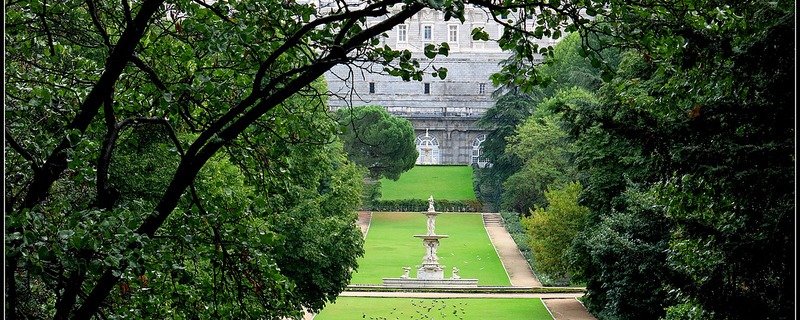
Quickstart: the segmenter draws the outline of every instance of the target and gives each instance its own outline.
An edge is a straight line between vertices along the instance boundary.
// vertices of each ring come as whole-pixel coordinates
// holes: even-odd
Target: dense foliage
[[[590,95],[577,100],[535,105],[537,110],[552,110],[574,146],[572,169],[585,188],[578,203],[590,209],[585,227],[571,245],[569,274],[588,284],[587,306],[601,319],[752,319],[789,319],[792,315],[794,196],[794,37],[794,8],[790,2],[686,2],[643,5],[611,0],[595,21],[579,31],[582,37],[579,50],[557,48],[553,64],[540,69],[539,77],[548,76],[547,68],[561,69],[552,82],[588,89]],[[558,65],[570,51],[581,53],[606,83],[596,87],[595,76],[580,77]],[[526,178],[506,183],[525,192],[505,191],[507,198],[522,195],[521,201],[538,201],[541,180],[519,186]],[[541,132],[524,131],[521,126],[506,141],[531,139],[544,144],[549,138]],[[547,163],[547,157],[532,155],[519,161]],[[509,177],[531,175],[521,166]],[[550,96],[564,89],[538,89]],[[606,48],[622,50],[616,59]],[[539,235],[532,243],[549,239],[550,235]],[[507,147],[506,154],[522,154]],[[543,218],[534,212],[530,221]]]
[[[506,137],[510,136],[518,125],[533,114],[535,104],[538,100],[537,96],[520,93],[509,93],[499,98],[495,105],[491,108],[477,121],[477,125],[491,130],[487,135],[485,140],[481,145],[481,156],[486,158],[491,165],[482,169],[476,168],[474,186],[476,194],[488,208],[493,209],[501,208],[503,191],[503,182],[516,172],[522,166],[521,161],[516,155],[505,152],[507,147]]]
[[[385,109],[379,106],[364,106],[336,110],[336,115],[339,122],[345,129],[340,136],[344,144],[344,150],[348,155],[348,159],[368,169],[372,179],[377,180],[384,177],[393,180],[397,180],[401,174],[414,166],[418,155],[414,141],[415,137],[413,127],[408,120],[390,115]]]
[[[701,14],[675,14],[686,8],[666,7],[639,11],[664,18],[656,20],[609,14],[610,28],[620,35],[609,43],[638,48],[626,54],[613,80],[598,90],[599,104],[563,105],[561,110],[577,146],[576,157],[577,167],[588,175],[582,203],[591,208],[591,221],[575,243],[572,267],[578,278],[586,280],[589,293],[587,304],[601,318],[630,319],[653,318],[787,319],[791,317],[792,277],[794,136],[792,40],[794,13],[776,3],[772,5],[749,3],[701,9],[718,14],[698,25]],[[646,34],[659,33],[659,43]]]
[[[583,150],[593,153],[580,160],[581,166],[594,171],[591,184],[599,187],[587,193],[587,202],[600,220],[588,233],[611,229],[624,238],[639,239],[637,247],[651,252],[644,261],[637,253],[623,270],[608,261],[626,261],[626,255],[608,234],[589,235],[582,266],[591,292],[590,307],[604,314],[631,319],[666,315],[665,307],[671,317],[711,317],[727,319],[769,318],[789,318],[791,314],[792,242],[793,209],[794,123],[792,73],[793,13],[776,6],[748,5],[730,6],[726,23],[717,30],[694,33],[686,49],[671,53],[670,58],[654,64],[652,55],[631,54],[616,78],[600,91],[602,108],[575,110],[567,113],[574,123]],[[644,299],[633,290],[645,285],[654,286],[662,293],[658,301]],[[640,277],[605,278],[605,275],[624,274],[627,270],[651,270]],[[668,22],[689,24],[694,16],[670,16]],[[622,226],[639,220],[648,234]],[[612,294],[614,285],[625,290]],[[634,193],[639,200],[632,203],[629,199]],[[609,256],[600,258],[605,247]],[[653,204],[642,208],[642,202]],[[620,301],[629,301],[626,308]]]
[[[535,258],[536,269],[550,277],[567,280],[563,281],[569,283],[570,256],[572,243],[575,238],[584,228],[589,209],[577,204],[578,198],[583,189],[579,182],[558,185],[554,184],[544,193],[548,204],[547,208],[537,207],[523,222],[525,228],[530,236],[530,246]]]
[[[478,125],[491,130],[482,146],[482,155],[486,157],[491,165],[486,168],[476,170],[474,183],[477,195],[487,206],[496,210],[512,210],[527,215],[534,205],[545,205],[543,193],[551,177],[543,181],[531,180],[531,168],[523,169],[523,166],[535,166],[539,159],[530,158],[522,159],[519,154],[508,149],[508,139],[522,139],[515,131],[530,117],[542,117],[546,115],[553,115],[553,110],[558,103],[595,103],[596,99],[590,94],[598,89],[603,82],[601,78],[601,70],[592,66],[598,64],[588,57],[583,46],[583,42],[595,44],[599,41],[597,37],[584,39],[577,33],[571,33],[563,38],[552,50],[552,55],[545,56],[544,61],[538,68],[537,74],[547,85],[531,87],[529,91],[522,91],[519,85],[510,85],[497,92],[497,102],[478,120]],[[613,69],[619,62],[619,51],[613,48],[606,48],[600,51],[603,55],[605,65]],[[521,181],[531,181],[539,186],[534,189],[527,183],[520,184]]]
[[[596,105],[596,100],[590,93],[578,88],[554,92],[554,96],[543,101],[537,105],[537,111],[530,117],[518,125],[513,135],[506,138],[507,144],[506,153],[520,159],[522,166],[504,182],[503,205],[515,211],[525,214],[537,207],[545,207],[548,203],[545,194],[549,186],[559,186],[577,180],[582,176],[573,163],[575,147],[564,128],[560,115],[554,114],[551,110],[565,106],[579,106]]]

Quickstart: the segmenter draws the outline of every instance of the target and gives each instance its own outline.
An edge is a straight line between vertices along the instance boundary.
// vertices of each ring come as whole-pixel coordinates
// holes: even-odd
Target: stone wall
[[[484,135],[489,131],[476,127],[475,123],[480,117],[426,116],[412,116],[410,117],[404,117],[412,122],[417,137],[424,136],[427,134],[431,137],[435,137],[439,144],[439,156],[438,161],[434,164],[454,164],[465,165],[473,163],[473,143],[477,137]]]

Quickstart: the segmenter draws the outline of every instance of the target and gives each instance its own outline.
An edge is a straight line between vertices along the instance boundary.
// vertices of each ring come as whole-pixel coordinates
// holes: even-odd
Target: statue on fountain
[[[433,196],[432,196],[428,199],[429,203],[427,218],[427,234],[430,235],[435,235],[435,211],[433,203]]]
[[[411,269],[410,267],[403,267],[404,273],[400,278],[404,279],[408,279],[409,278],[409,274]]]

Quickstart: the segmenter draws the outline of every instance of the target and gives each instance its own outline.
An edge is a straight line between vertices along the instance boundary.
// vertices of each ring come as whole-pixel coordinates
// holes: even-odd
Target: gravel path
[[[484,213],[483,216],[484,225],[492,243],[494,246],[507,273],[512,286],[531,287],[540,287],[542,286],[527,262],[520,252],[511,236],[506,230],[502,221],[500,214],[494,213]]]
[[[358,219],[356,222],[357,226],[361,229],[363,236],[366,239],[370,224],[372,215],[372,211],[359,211],[358,214]]]
[[[553,299],[549,298],[543,298],[542,301],[548,309],[555,320],[592,320],[597,319],[589,313],[588,313],[585,307],[581,302],[574,298],[557,298]]]

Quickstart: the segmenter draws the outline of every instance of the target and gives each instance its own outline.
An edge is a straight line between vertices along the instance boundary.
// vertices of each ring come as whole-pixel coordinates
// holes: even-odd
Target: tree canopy
[[[368,169],[371,177],[376,180],[382,177],[394,180],[399,179],[400,174],[414,167],[418,155],[414,141],[415,137],[413,127],[408,120],[390,115],[385,109],[378,105],[338,109],[336,113],[339,123],[344,127],[344,131],[340,136],[344,144],[344,150],[348,155],[348,159]]]
[[[792,2],[688,2],[639,5],[621,1],[608,1],[592,22],[575,29],[582,36],[576,51],[557,46],[552,57],[535,77],[549,79],[556,89],[529,87],[550,96],[569,84],[593,91],[588,103],[553,103],[535,108],[552,110],[574,145],[573,169],[584,188],[578,203],[590,209],[587,221],[569,253],[571,275],[588,285],[587,307],[601,319],[706,319],[791,318],[793,252],[794,168],[794,79],[793,40],[795,15]],[[523,165],[509,175],[523,177],[506,183],[523,192],[505,191],[507,197],[523,195],[516,203],[538,199],[543,186],[554,187],[531,178]],[[526,139],[545,144],[549,136],[525,129],[536,115],[506,139],[515,143]],[[591,65],[603,83],[592,77],[568,77],[587,69],[560,65],[563,61],[577,61],[576,65]],[[547,218],[545,207],[532,215],[531,222]],[[505,155],[534,154],[507,147]],[[574,52],[587,58],[573,60]],[[562,70],[553,76],[547,70]],[[526,83],[516,85],[524,91]],[[532,242],[549,240],[548,236]]]

